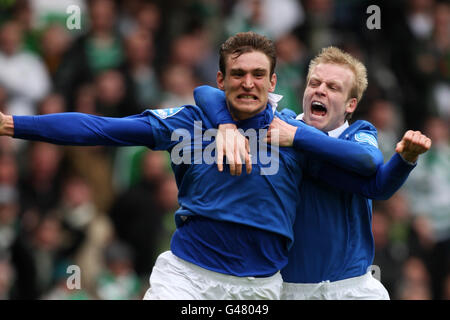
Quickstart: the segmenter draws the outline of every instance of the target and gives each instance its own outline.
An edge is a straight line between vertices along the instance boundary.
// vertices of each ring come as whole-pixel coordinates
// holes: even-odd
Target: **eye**
[[[266,74],[267,73],[263,70],[257,70],[253,72],[253,76],[256,78],[260,79],[264,77]]]
[[[244,76],[245,73],[243,71],[237,70],[235,71],[233,71],[229,74],[233,77],[238,78]]]
[[[336,84],[332,84],[328,85],[329,89],[333,91],[339,91],[340,89],[340,87]]]
[[[311,87],[316,87],[320,85],[320,81],[314,80],[310,80],[310,81],[309,83]]]

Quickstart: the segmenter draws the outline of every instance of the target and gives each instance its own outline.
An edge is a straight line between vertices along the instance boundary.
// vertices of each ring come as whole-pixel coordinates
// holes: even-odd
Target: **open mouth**
[[[258,100],[256,96],[254,95],[245,94],[241,94],[236,98],[240,99],[249,100],[256,100],[254,101]]]
[[[327,112],[326,106],[322,103],[317,101],[313,101],[311,105],[311,111],[313,115],[320,116],[325,116]]]

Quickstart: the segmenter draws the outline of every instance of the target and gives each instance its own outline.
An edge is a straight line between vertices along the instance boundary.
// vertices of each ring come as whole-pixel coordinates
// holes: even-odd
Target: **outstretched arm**
[[[267,138],[269,143],[271,140],[272,131],[277,130],[279,137],[279,145],[285,147],[292,147],[304,151],[320,160],[327,161],[338,167],[354,172],[361,175],[369,176],[375,173],[378,167],[383,164],[383,157],[381,152],[376,146],[376,137],[376,133],[375,128],[359,131],[364,133],[368,137],[367,141],[374,144],[365,142],[361,143],[354,141],[333,138],[328,136],[319,130],[306,124],[302,121],[292,120],[292,123],[288,123],[278,118],[274,118],[270,126]]]
[[[0,134],[28,140],[36,140],[65,145],[105,145],[120,146],[143,145],[152,147],[154,143],[151,127],[145,115],[139,115],[123,118],[118,118],[102,117],[79,113],[61,113],[38,116],[13,116],[0,113]]]
[[[214,126],[218,128],[216,139],[216,148],[217,152],[216,159],[217,166],[219,171],[223,171],[223,161],[224,155],[230,167],[230,171],[231,175],[240,175],[242,171],[242,165],[245,161],[247,175],[251,173],[252,167],[250,157],[250,150],[248,141],[238,130],[235,122],[231,116],[226,105],[225,95],[223,91],[212,87],[204,85],[194,89],[194,98],[196,103],[202,110]]]
[[[398,152],[392,156],[390,160],[378,168],[377,173],[369,177],[365,177],[349,172],[339,170],[327,163],[323,163],[315,176],[326,183],[344,191],[355,193],[371,199],[380,200],[385,200],[391,197],[404,183],[408,177],[411,171],[415,168],[419,155],[426,152],[431,146],[431,140],[427,137],[418,131],[407,131],[397,146],[396,151]]]

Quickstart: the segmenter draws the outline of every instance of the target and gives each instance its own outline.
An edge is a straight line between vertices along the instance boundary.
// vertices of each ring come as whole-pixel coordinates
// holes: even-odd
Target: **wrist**
[[[223,123],[218,126],[218,129],[237,129],[237,128],[236,124],[232,123]]]
[[[406,162],[412,165],[413,165],[417,162],[418,158],[418,156],[417,154],[405,153],[399,153],[402,159]]]
[[[289,146],[293,146],[295,137],[297,132],[299,128],[293,126],[291,127],[290,127],[289,131],[288,142]]]
[[[293,147],[299,149],[303,148],[302,147],[302,132],[300,127],[298,127],[295,132],[293,140]]]

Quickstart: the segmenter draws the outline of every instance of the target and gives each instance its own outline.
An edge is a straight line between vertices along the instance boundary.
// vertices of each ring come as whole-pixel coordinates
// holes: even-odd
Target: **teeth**
[[[325,108],[325,105],[322,103],[317,101],[313,101],[315,102],[312,102],[312,105],[320,106],[324,108]]]

